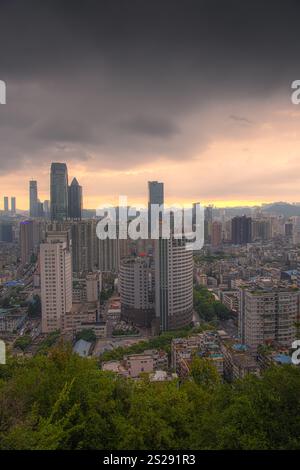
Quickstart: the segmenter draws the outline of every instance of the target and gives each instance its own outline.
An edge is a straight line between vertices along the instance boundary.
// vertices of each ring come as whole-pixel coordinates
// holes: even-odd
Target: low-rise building
[[[150,374],[149,377],[151,382],[161,382],[170,381],[175,379],[178,378],[177,374],[175,373],[170,373],[166,371],[162,370],[158,370]]]
[[[276,365],[292,364],[292,360],[289,348],[285,348],[280,345],[276,343],[270,343],[272,344],[262,346],[258,348],[257,355],[257,359],[260,365],[261,369],[265,369],[271,366]]]
[[[73,352],[77,353],[79,356],[83,357],[87,357],[89,354],[91,349],[92,343],[89,342],[82,339],[79,339],[75,344],[73,348]]]
[[[143,373],[152,373],[156,371],[165,372],[168,368],[168,356],[165,351],[153,349],[145,351],[139,354],[133,354],[124,356],[122,361],[110,361],[102,363],[102,370],[109,370],[117,373],[123,376],[127,376],[136,379]]]
[[[220,375],[223,377],[223,355],[220,349],[218,336],[214,332],[209,331],[202,333],[185,338],[176,338],[172,340],[171,353],[172,367],[180,378],[186,378],[190,373],[190,367],[193,357],[197,355],[204,358],[209,359],[216,368]]]
[[[117,373],[117,374],[122,376],[127,377],[129,376],[129,372],[128,371],[123,364],[122,361],[107,361],[102,364],[102,369],[103,371],[107,371]]]
[[[124,357],[125,366],[129,373],[129,377],[136,378],[142,373],[149,373],[154,371],[154,362],[152,354],[148,354],[142,353],[144,354],[135,354]]]
[[[73,332],[74,334],[82,329],[82,324],[93,324],[97,321],[97,317],[98,307],[97,302],[87,302],[85,303],[77,302],[72,304],[72,308],[70,312],[65,313],[62,318],[62,328],[64,332]]]
[[[97,339],[102,338],[106,338],[107,334],[107,326],[106,322],[100,321],[96,321],[98,322],[85,322],[81,323],[80,327],[77,327],[81,329],[80,330],[88,329],[93,331],[94,332]],[[79,329],[77,330],[78,332],[79,330]]]
[[[260,376],[260,368],[258,363],[256,357],[255,351],[251,350],[247,345],[238,343],[234,339],[224,338],[221,341],[221,350],[223,354],[224,358],[224,378],[229,381],[242,378],[251,373]]]
[[[121,306],[120,297],[112,297],[109,301],[109,302],[106,315],[109,320],[113,322],[117,322],[120,321],[121,317]]]
[[[25,321],[27,316],[27,313],[25,309],[13,308],[6,309],[1,307],[0,312],[0,332],[5,332],[12,333],[16,331],[21,328]]]

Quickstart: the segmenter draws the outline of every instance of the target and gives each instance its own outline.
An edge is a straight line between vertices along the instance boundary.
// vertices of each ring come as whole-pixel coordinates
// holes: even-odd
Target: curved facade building
[[[159,322],[161,331],[173,330],[182,328],[190,324],[192,320],[193,308],[193,252],[186,249],[184,240],[171,238],[167,239],[162,239],[156,240],[154,258],[155,256],[155,307],[157,322]]]
[[[147,257],[128,257],[121,260],[119,274],[119,285],[121,304],[121,316],[123,320],[134,323],[140,326],[150,327],[152,320],[154,317],[154,305],[153,290],[154,286],[153,271],[151,264],[151,260]]]

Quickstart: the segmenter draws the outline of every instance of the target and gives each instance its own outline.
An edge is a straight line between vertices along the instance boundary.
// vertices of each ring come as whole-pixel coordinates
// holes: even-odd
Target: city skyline
[[[0,4],[0,294],[0,450],[41,462],[52,452],[87,466],[104,465],[197,465],[233,450],[242,463],[257,451],[255,459],[269,458],[273,450],[300,450],[300,81],[299,0],[71,0],[3,0]]]
[[[205,206],[212,206],[216,208],[230,208],[263,206],[265,204],[277,203],[281,202],[291,204],[300,205],[300,191],[299,194],[299,200],[292,200],[276,198],[275,199],[269,198],[266,200],[261,201],[239,200],[218,200],[201,198],[199,195],[193,199],[181,198],[174,196],[172,198],[172,192],[170,195],[170,188],[168,188],[166,195],[164,199],[166,206],[181,205],[188,207],[194,204],[195,200],[199,200]],[[38,194],[39,194],[38,202],[40,205],[40,200],[49,201],[51,196],[51,164],[67,165],[67,162],[51,162],[48,171],[48,191],[40,190],[40,186],[39,181],[31,179],[26,182],[27,189],[26,194],[20,203],[20,198],[16,196],[11,197],[16,201],[17,199],[16,209],[21,211],[30,212],[30,192],[28,192],[28,183],[37,183],[39,188]],[[87,191],[85,191],[85,197],[82,198],[83,204],[82,208],[87,210],[96,209],[106,203],[108,204],[117,205],[120,196],[128,196],[128,194],[121,193],[117,194],[116,192],[105,197],[95,197],[95,201],[96,205],[89,205],[87,201],[92,200],[86,195]],[[130,198],[130,190],[129,193],[129,198],[131,205],[146,207],[148,202],[147,193],[144,186],[141,189],[141,195],[137,198]],[[5,207],[5,202],[6,196],[3,192],[0,199],[0,210],[8,211]],[[78,184],[76,175],[69,178],[71,182]],[[145,186],[150,183],[157,181],[151,180],[144,180]],[[7,189],[6,194],[11,194],[13,190]],[[15,189],[14,194],[18,195],[18,189]],[[78,187],[83,188],[82,184]],[[162,184],[166,184],[164,180]]]

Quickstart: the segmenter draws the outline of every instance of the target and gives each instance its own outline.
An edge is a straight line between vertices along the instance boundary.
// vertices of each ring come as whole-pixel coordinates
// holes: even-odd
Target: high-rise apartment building
[[[213,206],[211,205],[207,206],[206,206],[204,210],[204,239],[205,243],[211,243],[212,230],[213,212]]]
[[[271,239],[272,235],[272,227],[271,220],[265,219],[252,219],[252,239],[253,241],[258,240],[267,240]]]
[[[11,212],[14,216],[16,213],[16,197],[11,197]]]
[[[50,186],[51,212],[51,220],[65,220],[68,215],[68,178],[67,167],[65,163],[51,163]]]
[[[249,346],[256,348],[260,345],[266,344],[274,341],[286,347],[290,347],[296,336],[296,324],[299,314],[299,292],[292,289],[273,288],[268,290],[258,289],[250,291],[245,290],[244,294],[243,309],[241,313],[239,321],[244,323],[239,326],[239,331],[243,333],[242,341]]]
[[[0,240],[1,242],[12,243],[14,239],[13,224],[12,224],[8,222],[1,222],[0,225]]]
[[[214,221],[212,224],[211,231],[211,241],[212,247],[217,248],[221,246],[222,240],[222,223],[218,221]]]
[[[101,239],[97,239],[98,263],[98,269],[102,272],[118,272],[120,259],[120,239],[113,239],[107,238],[103,240]]]
[[[139,257],[131,256],[121,260],[120,264],[119,279],[119,285],[121,304],[121,316],[126,321],[133,322],[138,325],[150,327],[154,316],[154,273],[150,258],[146,257]]]
[[[23,220],[20,224],[20,239],[21,261],[22,265],[30,263],[33,255],[38,253],[39,245],[44,236],[44,228],[40,222],[36,220]]]
[[[76,178],[73,178],[71,184],[68,188],[68,217],[72,219],[81,219],[82,207],[82,186],[80,186]]]
[[[96,220],[83,220],[79,221],[69,220],[63,221],[52,221],[47,224],[48,231],[68,231],[72,242],[72,264],[73,272],[79,273],[80,272],[86,272],[93,271],[98,265],[98,245],[97,247],[98,239],[96,233]]]
[[[287,222],[287,224],[286,222],[284,226],[285,232],[285,236],[288,237],[292,237],[293,235],[293,223],[291,222]]]
[[[251,217],[248,217],[244,215],[245,216],[237,216],[232,219],[231,223],[232,227],[231,226],[232,243],[236,245],[241,245],[249,243],[251,243],[252,239],[252,221]]]
[[[40,245],[40,261],[41,283],[42,322],[42,332],[46,333],[60,329],[62,326],[62,321],[65,314],[70,312],[72,307],[72,269],[71,246],[68,232],[48,232],[46,242]]]
[[[37,217],[38,215],[38,198],[37,181],[33,180],[32,179],[29,183],[29,201],[30,205],[29,209],[30,217]]]
[[[34,253],[35,245],[35,235],[34,230],[35,232],[34,224],[35,226],[35,221],[31,220],[27,220],[20,223],[20,243],[21,257],[21,261],[22,265],[26,265],[30,262],[32,254]]]
[[[155,261],[155,304],[156,318],[160,325],[160,330],[164,331],[181,328],[190,324],[192,320],[193,304],[193,254],[191,250],[187,250],[185,240],[171,238],[167,239],[161,238],[155,241],[154,257]]]
[[[94,220],[83,220],[81,221],[69,221],[68,223],[71,227],[72,249],[73,269],[74,272],[93,271],[97,264],[97,243],[96,228],[96,224]]]

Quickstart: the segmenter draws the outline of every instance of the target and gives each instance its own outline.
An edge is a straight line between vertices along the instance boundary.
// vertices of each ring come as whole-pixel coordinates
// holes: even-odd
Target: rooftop
[[[291,357],[285,354],[279,354],[274,357],[274,359],[275,361],[281,364],[291,364],[292,362]]]
[[[82,357],[84,357],[88,356],[91,346],[92,343],[89,342],[82,339],[79,339],[75,344],[73,348],[73,351]]]

